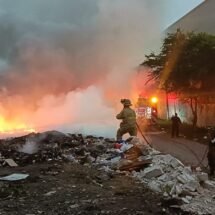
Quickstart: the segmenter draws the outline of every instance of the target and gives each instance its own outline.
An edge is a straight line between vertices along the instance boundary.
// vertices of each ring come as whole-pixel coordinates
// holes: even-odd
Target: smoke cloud
[[[113,136],[117,125],[115,115],[119,107],[118,101],[122,97],[133,97],[132,82],[136,74],[135,67],[141,63],[145,53],[149,47],[153,48],[155,39],[160,36],[162,25],[162,7],[157,5],[157,1],[127,0],[77,0],[21,0],[17,1],[9,0],[0,0],[0,82],[0,115],[7,121],[21,122],[40,131],[50,129],[57,129],[63,131],[90,133],[107,136]]]
[[[36,142],[31,141],[27,140],[25,144],[18,149],[19,152],[22,152],[28,154],[34,154],[38,152],[39,148]]]

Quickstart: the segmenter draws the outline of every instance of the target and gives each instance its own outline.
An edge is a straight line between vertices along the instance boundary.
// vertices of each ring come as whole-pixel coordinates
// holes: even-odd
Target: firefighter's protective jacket
[[[118,119],[123,121],[120,124],[120,128],[125,129],[132,128],[136,127],[136,114],[134,110],[128,107],[126,107],[115,117]]]

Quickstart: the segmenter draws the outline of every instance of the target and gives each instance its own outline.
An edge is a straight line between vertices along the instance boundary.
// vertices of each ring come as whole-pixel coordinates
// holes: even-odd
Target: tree
[[[187,33],[184,33],[179,30],[178,29],[176,33],[168,34],[163,43],[160,53],[157,54],[153,53],[145,56],[146,58],[144,62],[141,65],[150,67],[151,69],[149,74],[149,78],[157,81],[160,88],[164,90],[168,93],[173,92],[178,94],[184,101],[189,102],[193,116],[193,125],[195,128],[197,123],[198,117],[197,112],[200,99],[199,95],[203,92],[209,92],[215,90],[215,65],[214,61],[215,57],[215,36],[204,33],[195,33],[191,32]]]

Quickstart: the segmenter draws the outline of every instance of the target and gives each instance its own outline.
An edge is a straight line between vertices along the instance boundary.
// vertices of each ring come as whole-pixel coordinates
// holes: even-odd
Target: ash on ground
[[[170,155],[165,155],[155,150],[136,137],[131,138],[126,142],[119,144],[115,144],[114,140],[91,136],[84,136],[80,134],[66,134],[55,131],[51,131],[37,134],[33,133],[22,137],[0,140],[0,166],[1,170],[0,177],[0,214],[3,215],[45,214],[49,215],[72,214],[142,214],[146,215],[175,214],[215,214],[215,185],[213,181],[208,180],[207,174],[198,169],[194,171],[189,167],[184,166],[180,161]]]

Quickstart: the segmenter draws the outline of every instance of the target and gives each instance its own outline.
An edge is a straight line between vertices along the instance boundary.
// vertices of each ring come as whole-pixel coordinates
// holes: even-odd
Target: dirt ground
[[[40,214],[53,215],[84,214],[88,215],[95,214],[124,214],[142,214],[146,215],[177,214],[186,214],[176,210],[169,210],[170,202],[164,201],[162,197],[145,188],[144,185],[134,181],[134,179],[118,173],[107,173],[103,171],[99,171],[92,167],[78,164],[61,162],[57,161],[52,162],[30,165],[23,167],[16,167],[15,169],[8,167],[1,168],[1,176],[13,173],[28,173],[30,176],[25,180],[13,182],[0,182],[0,215],[35,215]]]

